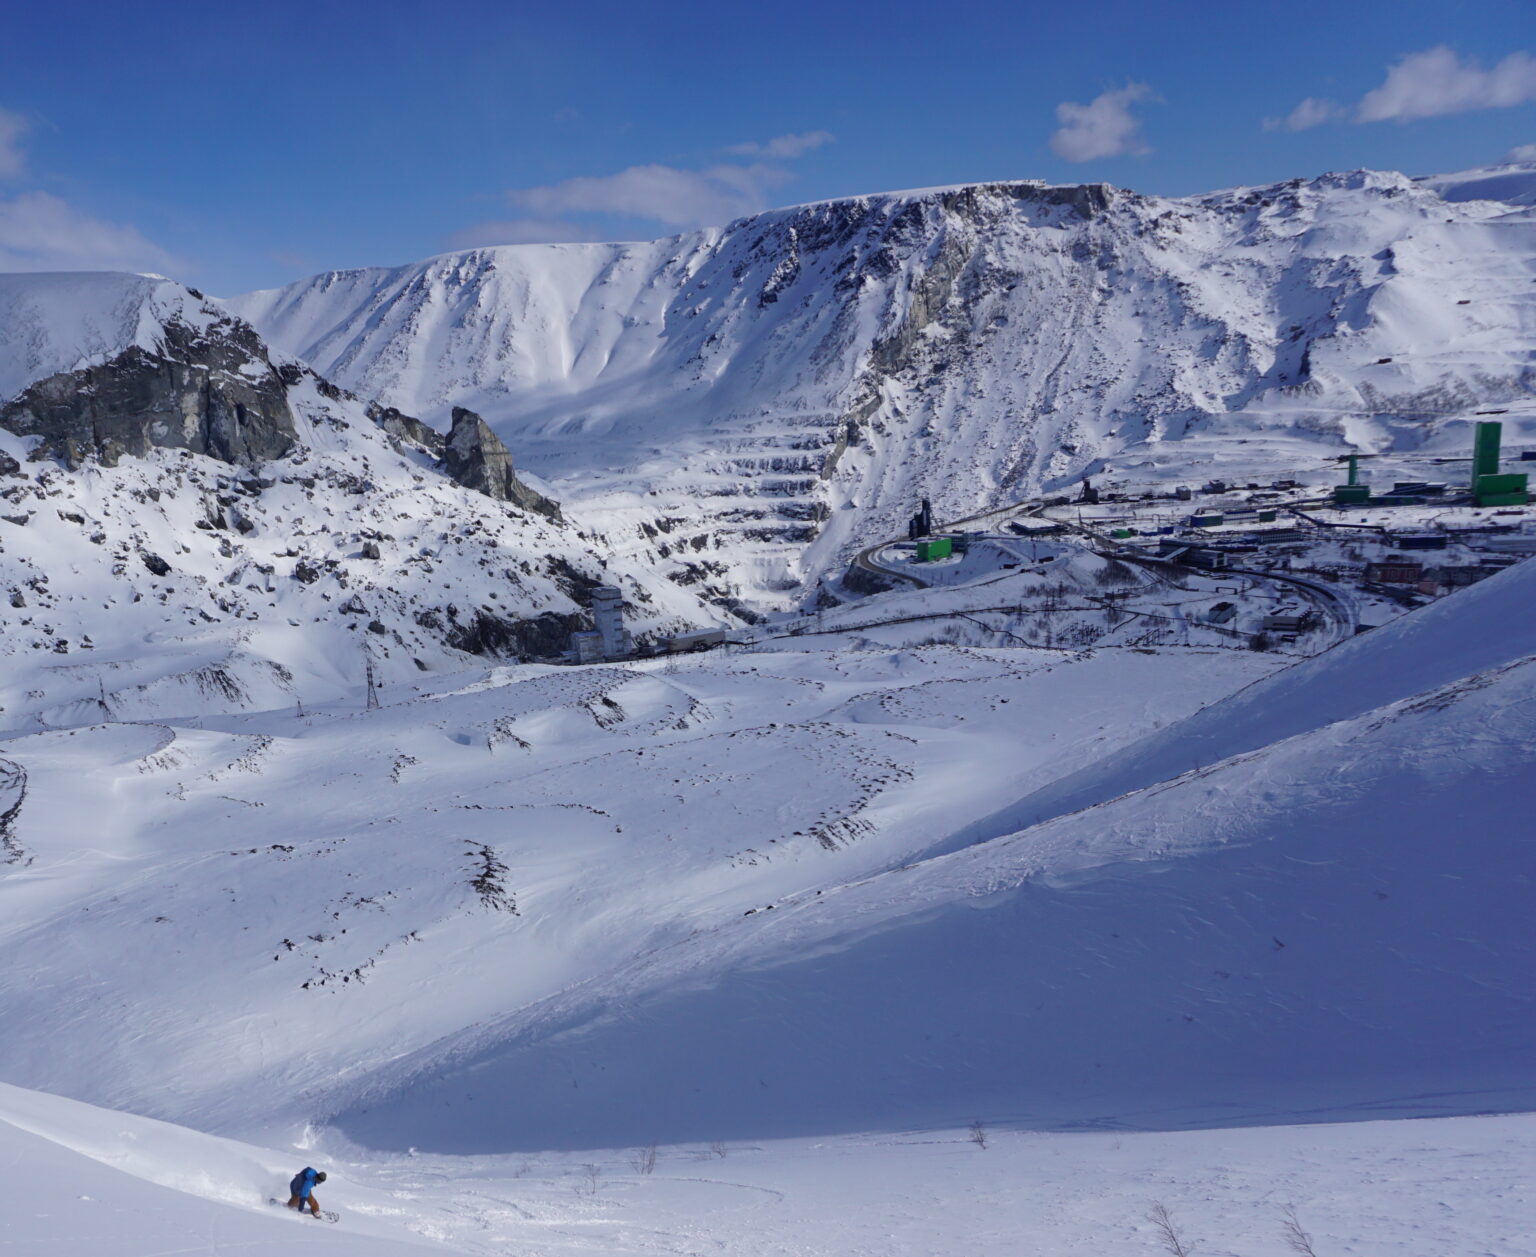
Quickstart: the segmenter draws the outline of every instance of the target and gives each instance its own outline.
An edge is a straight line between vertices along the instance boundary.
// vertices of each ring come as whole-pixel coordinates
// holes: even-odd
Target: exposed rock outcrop
[[[153,448],[186,449],[230,463],[252,465],[282,456],[294,445],[297,435],[286,389],[298,378],[299,367],[274,367],[258,334],[241,320],[225,319],[204,330],[175,321],[167,322],[157,350],[134,345],[104,363],[39,379],[0,408],[0,425],[20,435],[43,437],[33,456],[57,458],[71,469],[92,460],[114,467],[123,454],[143,456]]]
[[[506,501],[525,510],[556,520],[560,519],[560,506],[521,482],[515,474],[511,455],[503,443],[475,412],[456,406],[452,413],[452,428],[442,447],[441,464],[446,474],[458,483],[500,501]]]
[[[366,412],[369,419],[378,427],[403,443],[416,446],[430,454],[433,458],[441,460],[445,441],[443,435],[421,421],[394,408],[369,402]]]

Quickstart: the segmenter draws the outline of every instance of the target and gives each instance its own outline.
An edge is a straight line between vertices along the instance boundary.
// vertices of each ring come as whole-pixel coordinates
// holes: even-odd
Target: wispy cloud
[[[1131,105],[1156,99],[1149,86],[1142,83],[1129,83],[1125,87],[1104,92],[1086,105],[1073,102],[1060,102],[1056,111],[1060,126],[1050,137],[1050,147],[1058,155],[1069,161],[1078,162],[1129,154],[1142,155],[1151,151],[1142,139],[1140,120],[1131,113]]]
[[[1444,45],[1407,55],[1388,69],[1384,81],[1351,107],[1316,98],[1306,98],[1286,118],[1265,120],[1266,130],[1301,131],[1330,121],[1365,123],[1395,121],[1400,123],[1470,111],[1512,107],[1536,101],[1536,58],[1523,51],[1513,52],[1486,70],[1476,58],[1464,57]]]
[[[723,164],[696,171],[658,164],[635,166],[608,176],[579,176],[553,184],[509,191],[507,198],[511,204],[538,216],[552,217],[568,214],[599,214],[644,219],[679,228],[726,221],[765,208],[768,191],[791,178],[786,170],[762,163],[746,165]]]
[[[1332,121],[1348,117],[1349,111],[1336,102],[1320,98],[1308,97],[1299,104],[1285,118],[1269,118],[1264,121],[1264,130],[1298,132]]]
[[[22,138],[29,128],[29,121],[23,115],[0,107],[0,178],[10,179],[22,176],[26,165],[25,154],[21,146]]]
[[[446,247],[454,249],[513,243],[554,243],[616,238],[616,232],[631,231],[636,220],[676,230],[726,222],[767,208],[770,191],[793,178],[788,170],[767,163],[719,164],[698,171],[660,164],[634,166],[610,175],[575,177],[551,184],[509,190],[504,197],[513,208],[526,212],[524,217],[479,222],[456,231],[445,238]],[[573,219],[610,220],[610,228]]]
[[[762,157],[783,160],[798,157],[804,153],[834,142],[835,137],[832,133],[822,130],[779,136],[762,143],[750,142],[729,146],[725,151],[737,156]]]
[[[34,190],[0,202],[0,271],[97,270],[152,271],[169,273],[182,269],[185,263],[146,238],[133,226],[110,223],[84,213],[52,194]]]
[[[1507,155],[1505,161],[1513,163],[1536,163],[1536,144],[1528,144],[1512,148]]]
[[[452,249],[519,243],[551,243],[633,238],[636,223],[657,224],[657,233],[724,223],[768,208],[773,191],[794,179],[794,172],[784,163],[834,141],[832,133],[819,130],[778,136],[765,141],[734,144],[726,152],[754,160],[718,163],[697,169],[657,163],[632,166],[612,174],[577,176],[549,184],[507,190],[502,197],[522,216],[478,222],[445,236],[445,246]]]
[[[152,242],[132,226],[97,219],[49,192],[20,190],[8,199],[0,199],[0,271],[113,270],[168,272],[184,268],[184,262]],[[24,180],[28,173],[23,141],[31,126],[28,117],[0,106],[0,180]]]
[[[450,234],[444,241],[449,249],[465,249],[508,244],[537,243],[560,243],[589,241],[598,238],[597,234],[586,226],[559,219],[524,218],[508,220],[491,220],[470,225]]]

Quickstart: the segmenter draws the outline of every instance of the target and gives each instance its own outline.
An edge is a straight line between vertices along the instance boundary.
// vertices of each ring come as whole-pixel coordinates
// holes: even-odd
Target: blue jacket
[[[290,1188],[291,1194],[296,1196],[303,1200],[308,1198],[316,1183],[317,1171],[311,1167],[307,1167],[291,1180]]]

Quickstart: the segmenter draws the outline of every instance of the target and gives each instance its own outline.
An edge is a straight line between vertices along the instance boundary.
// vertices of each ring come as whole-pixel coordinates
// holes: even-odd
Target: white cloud
[[[788,134],[771,139],[765,143],[748,142],[727,147],[726,151],[736,155],[785,159],[792,159],[804,153],[833,142],[835,138],[832,133],[822,130],[816,130],[797,134]]]
[[[1529,144],[1515,147],[1510,150],[1505,159],[1508,163],[1536,163],[1536,144]]]
[[[719,165],[696,172],[658,164],[632,167],[610,176],[580,176],[550,185],[508,191],[508,202],[535,215],[557,218],[566,214],[603,214],[645,219],[680,228],[724,222],[766,208],[768,190],[791,179],[789,171],[757,162],[750,165]]]
[[[21,147],[21,138],[29,128],[29,120],[17,113],[0,107],[0,178],[15,178],[23,173],[25,166],[25,156]]]
[[[504,194],[506,201],[526,216],[475,223],[445,238],[450,249],[509,243],[549,243],[622,238],[611,229],[571,220],[588,217],[617,219],[621,230],[629,230],[637,219],[675,230],[719,224],[761,211],[769,205],[771,191],[795,178],[780,162],[834,141],[830,132],[813,131],[733,146],[729,151],[745,156],[779,159],[717,164],[697,171],[656,163],[631,167],[611,175],[574,177],[548,185],[511,189]]]
[[[1511,53],[1487,71],[1473,58],[1462,59],[1449,47],[1441,46],[1409,55],[1389,69],[1385,81],[1362,98],[1356,115],[1361,123],[1390,120],[1401,122],[1474,110],[1508,107],[1536,101],[1536,59],[1523,52]]]
[[[9,200],[0,200],[0,271],[95,270],[150,271],[171,273],[184,267],[183,263],[130,226],[114,224],[87,215],[50,193],[34,191],[20,194]]]
[[[1348,116],[1348,111],[1334,101],[1309,96],[1299,104],[1284,119],[1269,118],[1264,121],[1264,129],[1297,132]]]
[[[1364,96],[1352,109],[1318,98],[1305,98],[1285,119],[1267,119],[1264,124],[1266,130],[1300,131],[1326,122],[1352,120],[1359,123],[1390,121],[1404,122],[1476,110],[1511,107],[1536,101],[1536,58],[1522,51],[1511,53],[1487,70],[1474,58],[1463,58],[1444,45],[1407,55],[1389,69],[1383,82]]]
[[[1049,142],[1052,150],[1066,160],[1078,162],[1127,154],[1143,155],[1151,151],[1143,142],[1140,133],[1141,121],[1131,114],[1130,106],[1136,102],[1156,99],[1146,84],[1130,83],[1123,88],[1105,92],[1086,105],[1063,101],[1057,107],[1058,121],[1062,124],[1052,135]]]
[[[582,225],[559,219],[535,218],[486,221],[464,227],[445,238],[445,244],[451,249],[465,249],[506,244],[580,242],[598,239],[595,233]]]

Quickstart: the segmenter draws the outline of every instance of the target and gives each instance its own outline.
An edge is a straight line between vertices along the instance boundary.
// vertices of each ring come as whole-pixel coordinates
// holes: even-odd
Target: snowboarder
[[[325,1182],[327,1177],[325,1172],[307,1166],[293,1178],[290,1184],[291,1196],[287,1206],[302,1212],[307,1206],[315,1218],[320,1217],[321,1211],[312,1190],[316,1184]]]

